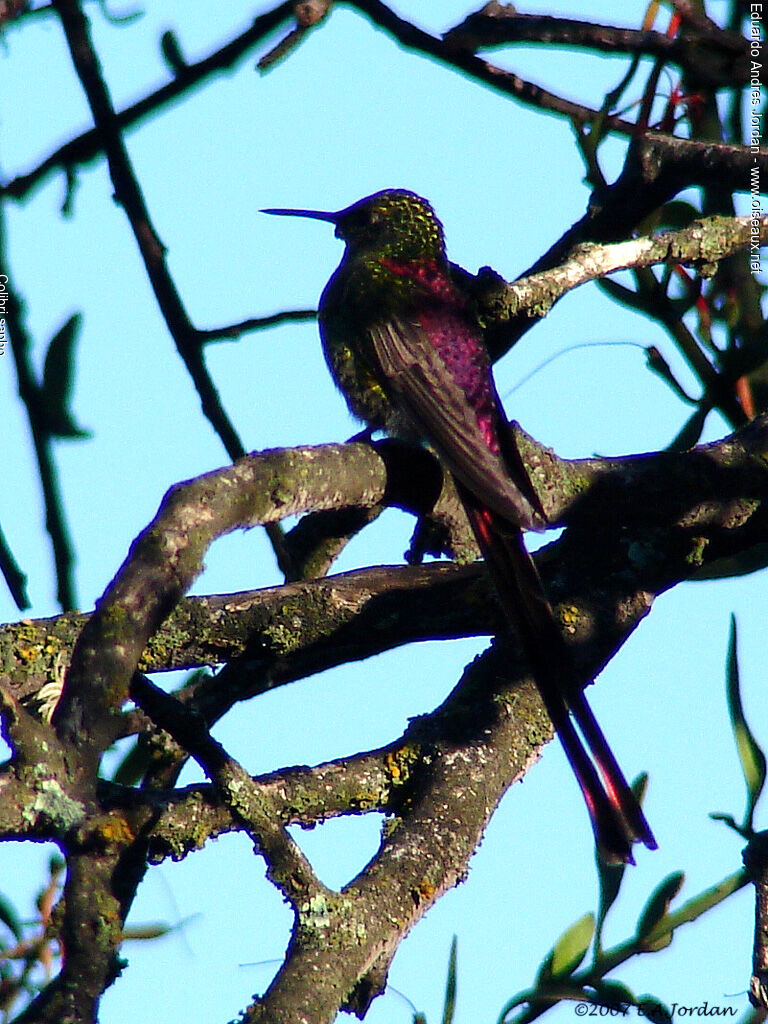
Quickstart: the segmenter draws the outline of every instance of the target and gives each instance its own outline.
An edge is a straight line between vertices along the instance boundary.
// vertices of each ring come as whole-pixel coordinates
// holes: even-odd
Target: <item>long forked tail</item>
[[[657,844],[636,797],[627,782],[582,691],[574,684],[571,657],[543,588],[537,569],[524,544],[521,531],[486,508],[477,505],[470,494],[460,487],[466,510],[499,595],[505,614],[520,638],[544,703],[585,799],[599,851],[606,862],[633,863],[632,845],[639,841],[650,849],[656,849]]]

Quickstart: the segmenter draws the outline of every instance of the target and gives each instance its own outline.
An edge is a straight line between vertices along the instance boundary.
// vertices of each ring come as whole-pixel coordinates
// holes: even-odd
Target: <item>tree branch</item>
[[[45,511],[45,522],[53,553],[57,587],[57,599],[62,609],[66,611],[77,606],[74,572],[75,555],[63,502],[53,447],[53,439],[46,416],[40,386],[31,358],[33,342],[27,329],[24,314],[24,305],[13,284],[10,269],[6,264],[6,242],[3,209],[0,201],[0,280],[4,279],[7,293],[3,306],[18,383],[18,391],[26,412],[37,464]]]
[[[705,88],[731,87],[749,84],[749,44],[739,33],[729,32],[712,23],[694,28],[687,23],[675,37],[656,31],[618,27],[554,16],[518,13],[511,5],[487,5],[444,34],[444,41],[467,50],[521,43],[584,49],[616,55],[623,53],[639,56],[648,56],[679,65]]]
[[[155,297],[179,353],[197,389],[203,410],[231,458],[236,459],[245,453],[245,448],[221,404],[218,394],[205,366],[195,332],[167,266],[166,250],[152,222],[122,136],[120,125],[91,40],[89,25],[78,0],[53,0],[67,39],[73,63],[88,101],[107,161],[116,199],[123,207],[130,223]]]
[[[358,505],[370,507],[384,500],[414,509],[419,498],[416,480],[409,495],[403,474],[366,444],[269,451],[173,488],[90,618],[74,615],[10,625],[0,631],[0,650],[17,698],[28,700],[41,684],[62,673],[79,630],[84,627],[77,648],[100,650],[108,676],[107,640],[123,653],[121,677],[129,680],[137,665],[147,671],[211,664],[242,658],[251,666],[247,685],[234,691],[239,699],[345,661],[366,657],[399,644],[427,638],[487,634],[499,628],[479,566],[438,565],[371,569],[244,594],[186,600],[172,614],[165,628],[153,636],[175,595],[180,596],[198,572],[208,544],[226,532],[271,521],[307,509]],[[564,461],[518,432],[520,451],[551,525],[568,525],[565,537],[538,556],[544,575],[553,563],[574,600],[584,568],[577,550],[606,552],[599,571],[626,572],[625,557],[611,547],[608,523],[647,537],[648,529],[659,533],[658,543],[669,547],[668,561],[656,558],[657,576],[637,578],[637,586],[656,591],[697,573],[709,574],[726,558],[737,573],[739,557],[765,544],[763,499],[765,484],[762,464],[755,456],[766,442],[766,419],[762,418],[728,439],[684,453],[663,453],[614,459]],[[219,679],[194,684],[199,700],[208,687],[226,702],[232,698]],[[84,671],[76,650],[69,676]],[[387,482],[390,471],[402,479],[395,493]],[[129,638],[138,622],[143,640]],[[114,621],[124,621],[127,635],[115,629]],[[696,547],[702,548],[694,562],[688,558]]]
[[[293,14],[294,4],[289,0],[285,0],[270,11],[256,17],[248,29],[225,45],[199,61],[185,65],[172,80],[115,114],[117,128],[121,131],[139,124],[144,118],[159,112],[193,90],[212,76],[230,71],[259,44],[272,31]],[[0,187],[0,193],[18,199],[26,198],[32,190],[54,173],[62,169],[71,174],[75,167],[85,165],[102,156],[104,151],[103,139],[99,128],[92,128],[73,138],[55,150],[36,167]]]
[[[556,95],[505,70],[489,63],[474,54],[466,52],[453,46],[450,41],[436,37],[401,18],[381,0],[348,0],[348,4],[365,15],[376,25],[390,34],[404,47],[434,58],[447,66],[529,106],[565,116],[579,127],[594,122],[600,117],[598,111]],[[605,120],[605,127],[620,134],[631,135],[635,130],[635,125],[611,114]]]
[[[768,216],[753,219],[748,217],[712,217],[695,222],[687,228],[611,244],[584,243],[572,250],[568,256],[553,269],[535,272],[505,286],[499,286],[492,300],[490,292],[485,295],[482,312],[490,316],[498,324],[528,312],[537,319],[546,314],[558,299],[577,286],[626,268],[639,269],[662,263],[696,266],[705,274],[718,261],[739,251],[750,250],[756,254],[761,243],[768,241]]]
[[[133,697],[154,721],[168,732],[197,761],[216,787],[234,818],[247,832],[266,861],[269,878],[296,909],[299,900],[324,898],[330,891],[320,883],[307,859],[280,822],[276,809],[259,786],[210,734],[203,718],[156,687],[143,676],[135,674],[131,690]]]
[[[375,966],[380,985],[383,966],[405,932],[443,891],[460,878],[484,826],[505,789],[529,767],[551,729],[519,648],[499,641],[468,669],[459,685],[436,712],[415,721],[396,745],[365,756],[356,766],[355,783],[362,781],[378,758],[373,789],[344,789],[352,813],[374,806],[391,808],[392,787],[382,779],[382,769],[407,780],[396,795],[400,824],[383,839],[379,853],[361,875],[339,894],[317,890],[305,900],[294,891],[297,917],[288,959],[265,996],[247,1010],[246,1020],[272,1020],[279,1004],[289,1020],[310,999],[330,1018],[358,980]],[[592,678],[649,610],[653,596],[712,561],[764,541],[768,533],[768,475],[758,455],[768,447],[768,414],[727,440],[683,454],[665,453],[622,460],[589,460],[564,464],[557,488],[548,487],[543,499],[570,523],[560,542],[538,558],[583,681]],[[386,489],[386,467],[380,456],[364,444],[258,455],[171,490],[153,524],[134,542],[129,557],[78,640],[59,724],[65,737],[72,716],[99,738],[105,735],[94,714],[120,695],[123,675],[134,670],[147,639],[197,572],[208,544],[223,532],[318,506],[381,501]],[[247,805],[258,807],[267,786],[282,788],[288,777],[248,781],[226,761],[216,765],[204,752],[203,761],[227,792],[230,811],[234,792],[249,792]],[[191,832],[173,828],[166,814],[153,855],[182,855],[191,846]],[[110,814],[147,819],[140,802],[157,807],[158,793],[128,795],[124,807],[116,790],[110,790]],[[313,812],[320,817],[344,812],[337,794],[324,810],[317,788]],[[291,814],[286,802],[269,802],[273,815]],[[287,666],[293,656],[291,644],[279,654]],[[102,962],[102,978],[111,961],[108,946]],[[312,790],[311,771],[297,785]],[[331,956],[330,947],[346,949],[345,957]],[[278,842],[274,855],[283,864],[285,853]],[[151,826],[141,839],[152,849]],[[447,576],[446,567],[433,567],[437,578]],[[295,652],[300,661],[312,644]]]

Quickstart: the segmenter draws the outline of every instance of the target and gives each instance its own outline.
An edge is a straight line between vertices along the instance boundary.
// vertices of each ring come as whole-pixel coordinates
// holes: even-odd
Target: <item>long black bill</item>
[[[339,216],[339,212],[334,212],[310,210],[281,208],[271,208],[267,209],[262,209],[260,212],[272,215],[301,217],[329,222],[335,224]]]

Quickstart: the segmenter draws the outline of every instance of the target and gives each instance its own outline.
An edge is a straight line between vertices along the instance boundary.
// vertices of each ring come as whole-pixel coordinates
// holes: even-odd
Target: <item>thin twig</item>
[[[435,58],[444,64],[486,85],[527,105],[564,116],[578,126],[595,121],[598,117],[598,111],[560,96],[486,61],[472,53],[468,53],[402,19],[390,8],[380,0],[346,0],[350,5],[356,8],[405,47]],[[616,116],[609,116],[603,120],[607,128],[620,134],[631,135],[635,130],[635,125]]]
[[[663,32],[598,24],[558,16],[518,13],[512,6],[500,5],[495,10],[474,13],[444,35],[446,42],[471,50],[513,44],[536,44],[576,48],[615,55],[624,53],[636,56],[650,56],[692,71],[709,86],[746,85],[749,77],[748,56],[748,42],[738,33],[730,32],[715,25],[699,26],[696,32],[687,31],[671,37]]]
[[[27,576],[20,568],[0,526],[0,571],[5,579],[17,608],[22,611],[30,608],[30,603],[26,588]]]
[[[0,207],[0,272],[6,279],[7,297],[5,311],[8,332],[18,380],[18,390],[28,418],[43,496],[46,527],[52,544],[57,585],[57,599],[64,612],[77,607],[74,573],[75,556],[65,512],[53,450],[52,438],[45,419],[39,384],[31,358],[32,344],[24,319],[24,306],[12,282],[10,268],[4,265],[5,253],[4,213]]]
[[[182,74],[115,114],[116,126],[121,131],[136,125],[144,119],[157,113],[194,89],[208,78],[232,69],[258,45],[273,30],[292,15],[294,4],[289,0],[285,0],[270,11],[256,17],[248,29],[217,50],[197,62],[186,64]],[[0,187],[0,191],[18,199],[25,198],[33,189],[56,171],[85,165],[102,156],[104,148],[102,136],[98,128],[92,128],[73,138],[48,155],[35,168]]]
[[[157,302],[178,351],[192,379],[201,401],[202,409],[233,461],[243,456],[246,450],[232,422],[223,407],[218,392],[206,367],[198,334],[191,322],[167,265],[166,250],[153,224],[123,139],[120,127],[90,34],[89,24],[76,0],[54,0],[64,28],[73,62],[87,98],[106,156],[117,200],[123,207],[129,220]],[[280,528],[273,526],[267,531],[279,564],[286,573],[290,570]]]

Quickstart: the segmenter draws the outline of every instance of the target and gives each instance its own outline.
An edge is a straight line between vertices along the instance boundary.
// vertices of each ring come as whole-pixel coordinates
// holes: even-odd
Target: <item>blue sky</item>
[[[570,127],[407,53],[342,6],[287,61],[260,77],[253,58],[128,136],[129,150],[183,299],[195,324],[207,328],[282,309],[314,305],[341,252],[326,224],[262,217],[264,206],[340,207],[382,187],[402,186],[430,197],[444,223],[451,258],[473,270],[487,263],[511,279],[541,254],[583,211],[588,197]],[[113,202],[104,163],[79,171],[73,218],[58,217],[65,182],[54,176],[8,215],[9,255],[42,366],[46,342],[74,310],[84,311],[74,406],[92,440],[55,445],[65,501],[77,547],[79,604],[91,608],[170,484],[226,463],[157,311],[123,213]],[[671,870],[686,870],[685,898],[739,867],[741,842],[707,815],[711,810],[741,815],[745,796],[724,705],[724,671],[729,615],[737,614],[745,705],[759,736],[768,744],[763,708],[765,573],[741,580],[686,585],[665,596],[590,692],[591,701],[628,774],[651,773],[646,808],[661,850],[640,855],[609,925],[608,942],[626,937],[653,886]],[[390,984],[438,1021],[451,935],[459,936],[459,1024],[493,1020],[507,997],[530,984],[554,937],[597,901],[587,817],[559,746],[551,743],[527,778],[507,795],[472,863],[468,881],[442,899],[407,939],[394,962]],[[290,918],[243,837],[227,837],[181,864],[153,869],[141,891],[131,921],[192,919],[183,931],[161,942],[127,947],[130,968],[103,1001],[103,1024],[128,1024],[151,1002],[156,1024],[183,1018],[191,1024],[228,1019],[267,983],[286,942]],[[565,299],[496,369],[509,414],[564,457],[639,452],[665,447],[684,421],[686,410],[645,366],[641,345],[658,344],[685,384],[692,383],[661,331],[647,320],[616,308],[589,285]],[[412,717],[439,704],[469,658],[486,644],[483,640],[421,645],[303,681],[238,709],[215,733],[252,772],[326,759],[390,741]],[[342,440],[355,429],[326,374],[314,324],[292,325],[209,348],[207,359],[223,400],[249,449]],[[0,171],[5,179],[27,170],[58,143],[89,123],[87,110],[54,19],[6,35]],[[744,892],[697,925],[681,931],[668,951],[633,963],[617,974],[638,992],[650,991],[669,1002],[745,1007],[750,968],[752,908]],[[198,58],[250,22],[254,11],[232,0],[216,5],[166,0],[129,28],[115,29],[93,9],[93,29],[115,103],[121,107],[168,77],[157,48],[160,32],[173,26],[189,59]],[[4,410],[0,523],[29,580],[33,616],[55,614],[54,585],[33,458],[9,352],[0,359],[0,407]],[[523,76],[595,106],[624,73],[624,62],[530,49],[491,56]],[[220,540],[210,552],[196,594],[249,589],[280,581],[269,549],[258,530]],[[379,819],[329,823],[297,837],[326,883],[342,885],[376,851]],[[338,569],[401,560],[413,522],[392,511],[346,551]],[[39,885],[47,850],[29,845],[0,848],[0,878],[17,878],[20,893]],[[561,13],[638,26],[644,4],[560,1]],[[465,1],[402,3],[397,9],[439,32],[472,8]],[[372,1023],[409,1021],[408,1005],[392,991],[368,1015]],[[623,142],[604,146],[608,177],[621,167]],[[511,390],[545,359],[567,350],[518,389]],[[3,590],[0,611],[3,621],[19,617]],[[727,428],[712,416],[706,437],[719,437]],[[560,1007],[548,1019],[571,1020],[572,1007]],[[554,12],[544,1],[524,10]]]

